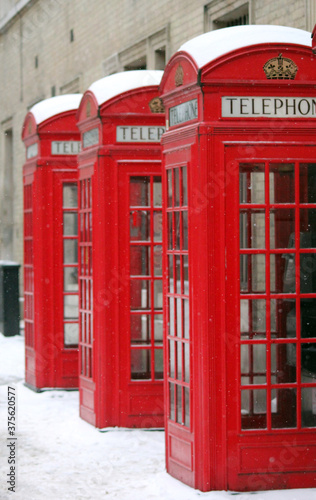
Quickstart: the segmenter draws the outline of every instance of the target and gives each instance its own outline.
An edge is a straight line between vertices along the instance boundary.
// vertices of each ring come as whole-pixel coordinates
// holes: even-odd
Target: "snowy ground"
[[[134,500],[190,500],[194,499],[223,500],[233,500],[233,493],[225,492],[202,493],[186,486],[171,477],[165,472],[164,459],[164,433],[160,431],[126,430],[112,429],[104,434],[80,419],[78,415],[78,392],[50,391],[37,394],[26,388],[23,383],[24,375],[24,339],[20,336],[5,338],[0,333],[0,499],[29,500],[96,500],[103,499]],[[9,386],[16,387],[18,415],[17,442],[17,484],[15,493],[8,491],[7,476],[9,472],[8,458],[9,454],[7,422],[7,395]],[[240,500],[316,500],[316,490],[306,489],[255,493],[241,493],[236,497]]]

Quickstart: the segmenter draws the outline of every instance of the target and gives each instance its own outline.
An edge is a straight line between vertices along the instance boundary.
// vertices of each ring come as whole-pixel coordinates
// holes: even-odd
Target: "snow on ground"
[[[7,338],[0,334],[0,499],[29,500],[97,500],[101,499],[136,500],[191,500],[196,499],[219,500],[233,500],[235,494],[228,492],[216,492],[202,493],[186,486],[171,477],[165,472],[164,455],[164,433],[160,431],[130,430],[113,428],[106,432],[101,432],[80,419],[78,413],[78,392],[50,391],[35,393],[24,386],[24,340],[22,336]],[[18,416],[17,441],[17,484],[15,493],[8,491],[7,476],[9,469],[8,461],[7,396],[9,386],[16,387]],[[316,489],[281,491],[237,494],[238,500],[316,500]]]

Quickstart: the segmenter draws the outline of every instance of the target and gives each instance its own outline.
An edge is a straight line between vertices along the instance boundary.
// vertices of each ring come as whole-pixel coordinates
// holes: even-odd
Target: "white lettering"
[[[224,96],[222,99],[222,117],[260,117],[283,118],[300,118],[316,118],[316,97],[275,97],[257,96],[253,97],[249,96]]]
[[[160,127],[156,126],[116,126],[116,142],[160,142],[161,136],[165,131],[165,127],[161,126]]]
[[[35,143],[27,147],[26,151],[26,155],[27,159],[30,159],[37,156],[38,154],[38,143]]]
[[[54,155],[77,155],[81,150],[81,145],[80,141],[52,141],[51,146],[51,154]]]
[[[169,111],[169,116],[170,126],[178,125],[198,118],[198,106],[197,99],[193,99],[193,100],[185,102],[173,107]]]

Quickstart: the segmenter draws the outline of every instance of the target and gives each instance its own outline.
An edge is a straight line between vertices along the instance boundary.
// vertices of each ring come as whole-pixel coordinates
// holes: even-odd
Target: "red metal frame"
[[[316,132],[315,119],[249,118],[224,118],[221,113],[221,97],[226,96],[313,96],[315,60],[307,47],[263,44],[236,50],[199,69],[189,54],[180,51],[169,62],[160,86],[168,118],[170,109],[197,98],[198,117],[171,126],[163,137],[164,251],[165,364],[166,434],[166,464],[169,473],[187,484],[203,491],[228,489],[242,491],[287,488],[312,487],[316,485],[316,441],[315,422],[302,405],[316,393],[316,379],[305,375],[311,367],[316,340],[308,329],[300,338],[300,300],[314,300],[314,292],[300,290],[303,256],[314,258],[315,250],[300,238],[300,232],[312,231],[313,220],[314,200],[310,190],[314,174],[306,174],[307,164],[316,164],[314,148]],[[169,313],[170,299],[179,298],[170,287],[171,272],[182,249],[173,249],[179,231],[174,232],[175,208],[176,186],[174,180],[168,195],[169,173],[187,166],[188,213],[189,340],[175,337]],[[266,80],[263,68],[266,61],[285,51],[288,58],[298,62],[299,71],[294,81]],[[190,392],[190,423],[176,418],[170,384],[188,388]],[[189,345],[190,373],[189,385],[176,378],[178,361],[173,342]],[[282,287],[290,257],[295,254],[294,272],[295,292]],[[266,391],[273,406],[266,404],[264,413],[257,391]],[[312,310],[302,303],[305,315],[313,322]],[[254,191],[265,178],[264,194]],[[179,86],[177,76],[180,67],[184,82]],[[240,68],[247,72],[246,80],[240,80]],[[293,345],[303,345],[302,354],[299,349],[293,354]],[[247,193],[240,203],[240,187]],[[256,236],[260,246],[249,246]],[[251,185],[254,171],[260,178]],[[296,302],[296,315],[293,308],[289,299]],[[293,285],[288,271],[288,288]],[[266,228],[261,234],[258,230],[264,223]],[[243,333],[239,330],[242,312]],[[296,409],[292,411],[295,390]],[[295,324],[297,334],[291,334]]]
[[[159,142],[116,142],[116,126],[164,126],[164,114],[151,112],[148,103],[158,95],[158,87],[154,85],[135,89],[113,97],[99,105],[92,91],[86,91],[78,112],[78,125],[84,141],[85,133],[98,128],[99,140],[93,145],[86,147],[79,156],[79,182],[80,230],[79,234],[80,266],[80,374],[79,381],[81,417],[99,428],[110,426],[139,427],[163,427],[163,390],[162,369],[157,372],[155,361],[160,365],[162,357],[162,339],[154,337],[155,328],[158,335],[162,308],[153,302],[154,292],[162,284],[161,267],[158,262],[161,244],[160,228],[152,223],[158,220],[162,207],[155,204],[157,192],[157,180],[161,178],[161,153]],[[135,252],[139,251],[148,256],[148,248],[151,253],[146,269]],[[137,204],[136,199],[140,200],[141,191],[147,192],[149,202]],[[136,364],[145,360],[147,356],[150,361],[147,371]],[[89,198],[84,194],[87,184],[90,190]],[[137,179],[144,179],[141,189]],[[89,287],[88,301],[84,292]],[[88,269],[85,254],[89,262]]]
[[[72,339],[78,329],[78,318],[63,316],[76,308],[77,292],[77,262],[66,262],[68,253],[66,241],[72,241],[72,251],[76,253],[77,241],[77,209],[76,205],[66,206],[63,196],[64,185],[77,189],[77,160],[75,155],[52,154],[52,141],[59,141],[79,141],[79,133],[76,128],[75,117],[76,110],[62,112],[38,123],[31,111],[26,115],[22,137],[25,143],[27,153],[35,149],[34,155],[27,159],[23,169],[24,187],[24,252],[25,334],[26,382],[29,387],[36,390],[53,387],[60,388],[78,388],[78,345],[67,341],[71,332]]]

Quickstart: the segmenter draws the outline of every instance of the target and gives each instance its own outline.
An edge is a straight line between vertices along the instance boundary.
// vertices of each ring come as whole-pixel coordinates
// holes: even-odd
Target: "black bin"
[[[19,304],[19,271],[20,265],[14,262],[8,261],[0,261],[0,332],[6,337],[17,335],[20,333],[19,328],[20,315]]]

